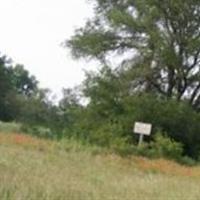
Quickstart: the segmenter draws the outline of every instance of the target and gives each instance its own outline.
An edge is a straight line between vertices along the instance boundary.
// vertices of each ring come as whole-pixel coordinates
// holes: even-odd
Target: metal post
[[[139,141],[138,146],[142,146],[141,145],[143,142],[144,135],[142,134],[140,134],[139,137]]]

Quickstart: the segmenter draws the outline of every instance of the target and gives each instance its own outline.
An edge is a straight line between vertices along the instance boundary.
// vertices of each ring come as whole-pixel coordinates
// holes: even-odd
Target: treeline
[[[85,27],[78,29],[72,37],[64,43],[70,48],[74,57],[78,58],[97,59],[103,68],[97,72],[87,72],[85,80],[79,88],[73,89],[64,89],[62,100],[56,105],[50,101],[47,92],[39,88],[36,79],[30,75],[22,66],[10,66],[5,58],[1,58],[1,87],[1,120],[16,120],[24,123],[27,130],[37,134],[54,138],[71,137],[109,148],[118,149],[128,152],[136,151],[144,155],[155,156],[165,156],[177,159],[184,156],[199,160],[200,152],[200,51],[200,1],[179,0],[175,1],[166,1],[161,4],[159,0],[111,1],[96,0],[94,6],[95,16],[86,23]],[[153,124],[153,129],[151,137],[145,139],[147,143],[140,149],[134,149],[139,137],[132,132],[134,121],[141,121]],[[117,63],[113,68],[113,62],[116,58]],[[83,105],[83,101],[88,102]]]
[[[23,131],[40,137],[44,137],[54,139],[71,138],[76,139],[104,147],[114,149],[119,152],[126,153],[138,153],[142,155],[154,157],[163,156],[175,159],[179,159],[183,156],[199,159],[200,141],[199,133],[200,129],[200,113],[193,108],[187,101],[178,101],[172,98],[166,98],[155,93],[144,91],[131,91],[132,74],[134,74],[131,68],[120,68],[112,69],[107,66],[103,67],[99,72],[87,72],[85,80],[80,87],[72,89],[63,89],[63,96],[57,105],[49,99],[48,90],[39,88],[37,79],[33,76],[21,65],[12,66],[12,63],[8,61],[6,57],[2,57],[1,72],[1,86],[4,86],[1,95],[1,104],[0,121],[14,121],[22,124]],[[141,149],[136,148],[138,141],[138,135],[133,133],[134,121],[140,121],[152,123],[153,127],[152,136],[145,138],[145,142]]]
[[[132,78],[129,80],[132,69],[118,70],[112,70],[108,67],[104,67],[99,73],[88,73],[85,81],[82,86],[83,96],[88,98],[89,102],[86,106],[82,106],[75,101],[70,101],[65,108],[66,118],[70,119],[63,130],[65,135],[69,137],[75,137],[89,142],[95,144],[106,147],[115,148],[119,150],[121,148],[130,153],[134,152],[138,142],[138,135],[133,133],[133,126],[136,121],[140,121],[150,123],[154,126],[151,137],[146,137],[144,146],[140,150],[142,155],[153,156],[165,156],[176,159],[184,156],[199,159],[200,147],[200,113],[193,108],[187,101],[178,101],[172,98],[167,98],[151,92],[143,91],[137,91],[130,93],[131,82]],[[69,96],[66,96],[66,101]]]
[[[54,117],[56,117],[56,110],[54,114],[55,107],[53,103],[49,100],[48,95],[49,89],[42,89],[38,87],[38,83],[37,78],[33,76],[25,69],[23,65],[18,65],[20,64],[13,65],[13,62],[6,56],[1,56],[0,59],[0,120],[6,122],[13,121],[23,123],[29,125],[34,125],[36,124],[40,126],[46,126],[51,125],[54,120],[57,121]]]
[[[180,144],[182,147],[182,154],[198,159],[200,154],[200,70],[200,1],[196,0],[179,0],[173,1],[167,0],[161,3],[160,0],[137,0],[131,1],[118,0],[114,1],[104,0],[95,0],[93,5],[94,7],[94,17],[88,20],[84,27],[79,28],[71,38],[65,42],[66,47],[70,48],[72,53],[73,57],[77,59],[81,58],[94,59],[99,61],[103,67],[99,74],[93,74],[89,73],[84,84],[84,95],[91,100],[84,111],[84,116],[77,125],[83,124],[80,133],[87,137],[92,141],[101,145],[111,145],[116,139],[116,143],[120,143],[117,138],[122,138],[129,144],[137,142],[136,136],[132,132],[132,128],[135,121],[141,121],[153,124],[153,134],[147,141],[148,143],[146,152],[150,152],[154,149],[165,154],[171,154],[170,151],[180,153]],[[155,135],[165,135],[158,137]]]
[[[79,102],[80,97],[76,91],[71,89],[63,89],[63,96],[58,104],[51,100],[51,91],[47,88],[39,88],[39,81],[26,70],[23,65],[19,64],[14,65],[12,61],[9,57],[2,55],[0,58],[0,121],[7,122],[12,122],[21,123],[23,131],[36,135],[43,137],[53,138],[58,139],[63,137],[64,133],[63,129],[70,129],[72,125],[77,117],[78,113],[83,107]]]

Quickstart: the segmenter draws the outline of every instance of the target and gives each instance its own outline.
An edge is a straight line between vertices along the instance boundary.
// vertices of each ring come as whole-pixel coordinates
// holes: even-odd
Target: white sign
[[[151,133],[152,128],[152,124],[150,124],[139,122],[135,122],[134,131],[136,133],[146,135],[150,135]]]

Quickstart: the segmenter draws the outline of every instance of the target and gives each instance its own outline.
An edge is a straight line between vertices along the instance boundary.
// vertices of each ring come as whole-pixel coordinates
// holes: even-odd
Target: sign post
[[[142,146],[141,145],[143,142],[144,136],[145,135],[141,134],[139,136],[139,141],[138,146]]]
[[[139,137],[139,141],[138,146],[140,146],[143,142],[144,135],[145,135],[149,136],[151,133],[152,128],[152,124],[145,123],[139,122],[135,122],[134,128],[133,132],[134,130],[134,133],[141,135]]]

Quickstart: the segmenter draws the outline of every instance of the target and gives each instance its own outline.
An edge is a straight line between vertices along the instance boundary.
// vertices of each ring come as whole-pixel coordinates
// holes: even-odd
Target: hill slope
[[[116,155],[110,154],[96,154],[88,149],[75,148],[72,144],[70,148],[64,147],[59,143],[32,138],[29,136],[18,134],[6,134],[0,133],[0,200],[26,200],[24,199],[32,200],[88,200],[156,200],[156,199],[163,200],[195,200],[200,199],[200,168],[189,168],[178,165],[172,162],[162,160],[152,161],[142,158],[131,157],[129,158],[122,158]]]

